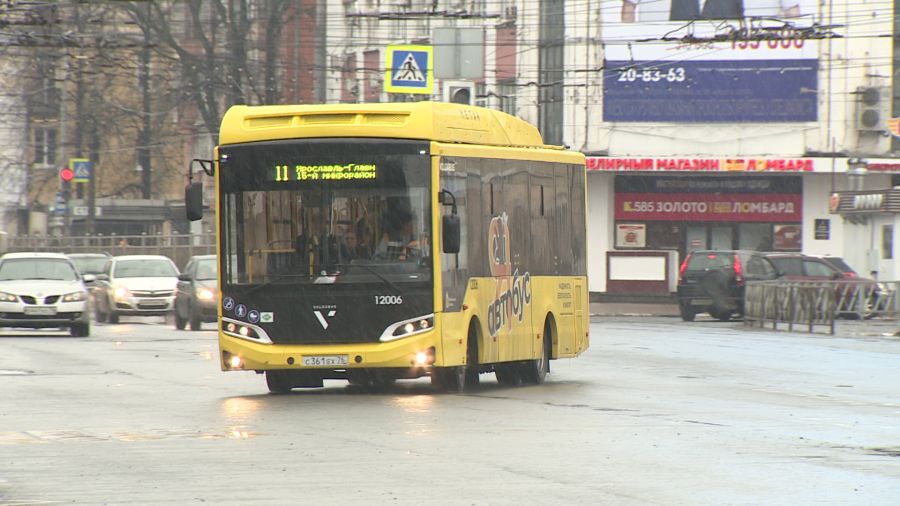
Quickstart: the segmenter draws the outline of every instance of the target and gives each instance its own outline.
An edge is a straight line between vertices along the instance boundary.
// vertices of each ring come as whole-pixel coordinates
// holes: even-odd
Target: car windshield
[[[113,276],[117,278],[144,277],[174,277],[178,274],[170,261],[161,259],[136,259],[130,260],[118,261],[114,267]]]
[[[21,280],[49,280],[74,281],[78,279],[78,275],[71,263],[63,259],[37,258],[27,259],[9,259],[0,263],[0,281]]]
[[[97,274],[103,272],[103,270],[108,258],[104,256],[92,257],[73,257],[70,258],[80,273],[85,274]]]
[[[718,252],[694,252],[691,256],[687,266],[687,270],[703,270],[729,268],[733,266],[734,262],[732,253]]]
[[[217,275],[217,264],[215,258],[208,259],[203,259],[198,261],[197,264],[196,274],[195,278],[199,280],[207,280],[216,279]]]

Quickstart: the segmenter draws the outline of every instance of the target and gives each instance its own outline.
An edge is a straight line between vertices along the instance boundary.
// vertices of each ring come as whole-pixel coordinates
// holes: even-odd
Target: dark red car
[[[872,279],[858,276],[858,274],[847,266],[847,272],[833,265],[833,257],[819,257],[806,255],[799,253],[769,253],[765,255],[775,265],[786,281],[834,281],[838,315],[847,318],[871,318],[878,309],[881,292],[878,282]]]

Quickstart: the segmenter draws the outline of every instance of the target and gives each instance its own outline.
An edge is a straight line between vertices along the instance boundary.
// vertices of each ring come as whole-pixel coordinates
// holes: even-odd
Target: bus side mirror
[[[187,220],[192,221],[196,221],[202,219],[203,215],[202,206],[203,208],[202,193],[202,183],[198,182],[192,182],[187,185],[185,189],[185,208]]]
[[[442,251],[445,253],[458,254],[460,250],[461,235],[460,234],[460,217],[456,214],[442,215]]]

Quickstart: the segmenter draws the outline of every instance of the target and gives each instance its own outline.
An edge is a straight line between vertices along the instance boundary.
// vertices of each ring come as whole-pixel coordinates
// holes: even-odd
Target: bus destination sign
[[[274,165],[274,182],[306,181],[345,180],[370,180],[376,178],[376,164],[361,164],[349,163],[344,165],[336,164],[312,165]]]

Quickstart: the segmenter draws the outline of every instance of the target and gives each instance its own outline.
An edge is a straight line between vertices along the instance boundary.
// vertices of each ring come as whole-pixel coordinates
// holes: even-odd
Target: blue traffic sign
[[[74,174],[73,182],[80,183],[86,183],[90,181],[92,170],[92,162],[88,159],[74,158],[70,160],[70,167]]]
[[[388,46],[387,51],[385,86],[385,91],[396,93],[406,93],[431,94],[433,89],[433,51],[432,46],[404,45],[402,46]]]

